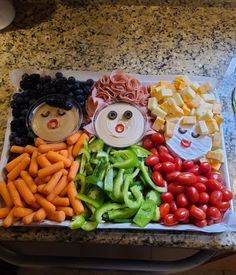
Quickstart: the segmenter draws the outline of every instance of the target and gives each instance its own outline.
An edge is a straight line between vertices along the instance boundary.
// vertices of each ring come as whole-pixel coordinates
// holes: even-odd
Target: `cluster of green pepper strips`
[[[85,143],[82,153],[78,158],[80,165],[79,172],[76,177],[77,191],[79,189],[78,198],[86,204],[84,214],[74,216],[70,226],[73,229],[81,228],[86,231],[94,230],[98,224],[104,221],[120,223],[129,222],[133,222],[139,226],[144,227],[151,221],[157,221],[160,219],[159,206],[161,204],[160,193],[165,192],[167,188],[156,186],[149,175],[148,167],[144,164],[144,159],[151,153],[139,145],[133,145],[125,149],[117,150],[104,144],[102,140],[94,137],[90,142]]]

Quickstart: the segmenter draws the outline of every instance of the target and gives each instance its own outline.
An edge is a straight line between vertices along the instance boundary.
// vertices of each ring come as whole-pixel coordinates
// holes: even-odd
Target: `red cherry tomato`
[[[169,173],[166,175],[166,179],[168,182],[172,182],[175,181],[176,177],[182,172],[176,171]]]
[[[184,169],[185,171],[191,169],[194,165],[194,161],[192,160],[184,160],[182,164],[183,171]]]
[[[191,169],[187,170],[187,172],[195,174],[197,177],[200,173],[200,170],[198,165],[196,163]]]
[[[156,148],[152,148],[151,150],[150,148],[150,152],[154,155],[158,155],[157,156],[159,155],[157,149]]]
[[[207,208],[208,210],[208,205],[206,204],[201,205],[197,206],[204,211],[206,214]]]
[[[161,194],[161,200],[166,203],[170,203],[174,198],[172,194],[173,193],[167,192],[165,192]]]
[[[223,190],[224,188],[224,187],[221,182],[218,181],[213,179],[209,179],[207,183],[207,187],[208,187],[212,190]]]
[[[170,210],[170,204],[168,203],[164,203],[160,205],[159,209],[160,213],[160,217],[164,218],[169,212]]]
[[[209,200],[212,205],[216,205],[222,201],[222,196],[223,198],[222,192],[218,190],[213,191],[210,195],[210,199]]]
[[[157,148],[159,153],[164,152],[165,153],[169,153],[169,151],[167,147],[163,145],[157,145]]]
[[[146,137],[145,139],[144,137],[143,143],[143,147],[146,149],[150,149],[154,147],[154,145],[151,139],[149,138],[151,137]]]
[[[155,133],[151,135],[151,139],[153,143],[158,144],[163,144],[165,139],[164,140],[164,136],[162,134],[158,133]]]
[[[161,162],[170,162],[175,163],[174,157],[172,156],[168,153],[164,152],[160,152],[159,155],[159,159],[160,157]]]
[[[176,212],[178,208],[175,201],[173,199],[170,203],[170,213],[175,213]]]
[[[197,182],[199,182],[205,184],[209,181],[208,180],[206,177],[202,176],[197,176]]]
[[[168,214],[164,217],[163,221],[166,226],[170,226],[174,225],[178,223],[175,218],[174,215],[175,214]]]
[[[174,195],[182,193],[184,193],[186,189],[185,186],[177,184],[178,183],[170,183],[169,185],[168,183],[167,189],[168,187],[168,191]]]
[[[207,218],[207,225],[211,225],[215,223],[214,222],[212,219]]]
[[[206,174],[211,173],[211,167],[210,163],[206,162],[202,162],[199,167],[201,172],[201,173]]]
[[[198,207],[197,207],[194,205],[192,205],[190,209],[190,214],[195,218],[198,220],[202,220],[206,218],[206,215],[204,211]]]
[[[203,227],[208,225],[208,223],[206,219],[201,219],[203,220],[194,220],[194,224],[199,227]]]
[[[193,186],[199,191],[197,192],[202,192],[206,191],[206,185],[200,182],[195,183]]]
[[[198,202],[199,198],[199,193],[195,187],[193,186],[189,187],[187,187],[186,194],[187,199],[191,202],[194,203]]]
[[[153,168],[153,171],[161,171],[162,165],[162,163],[160,163],[156,164]]]
[[[166,161],[168,162],[163,162],[162,165],[162,171],[169,173],[173,172],[174,170],[175,172],[175,164],[171,162]]]
[[[179,157],[175,157],[175,167],[176,171],[182,171],[182,159]]]
[[[157,171],[154,171],[152,174],[152,178],[154,182],[157,186],[163,187],[165,186],[164,181],[161,174]]]
[[[151,155],[145,158],[145,164],[149,166],[153,166],[159,163],[159,157],[156,155]]]
[[[216,206],[220,211],[224,212],[228,209],[230,208],[230,203],[228,202],[221,202],[216,205]]]
[[[222,200],[227,202],[233,199],[233,193],[230,191],[226,189],[223,189],[222,192],[222,196],[223,194]]]
[[[222,182],[222,175],[221,174],[216,172],[211,172],[213,173],[210,173],[206,175],[208,178],[208,179],[212,179],[220,182],[221,184]]]
[[[199,193],[199,198],[198,203],[203,204],[207,203],[209,201],[209,197],[208,193],[204,192],[200,192],[202,193]]]
[[[181,193],[177,195],[176,201],[178,206],[185,207],[188,205],[188,200],[185,194],[183,193]]]
[[[196,183],[197,181],[197,177],[192,173],[186,172],[182,172],[181,174],[176,177],[176,181],[181,184],[186,185],[192,185]]]
[[[221,213],[218,208],[214,207],[209,207],[206,212],[208,218],[212,219],[213,220],[217,220],[221,218]]]
[[[179,208],[175,211],[174,215],[176,220],[179,221],[186,221],[184,220],[188,219],[189,215],[189,210],[185,208]]]

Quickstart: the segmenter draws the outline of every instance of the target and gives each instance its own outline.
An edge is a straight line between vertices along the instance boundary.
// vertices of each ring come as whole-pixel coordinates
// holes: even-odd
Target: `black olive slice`
[[[117,112],[115,111],[110,111],[108,114],[108,118],[112,120],[116,119],[117,117]]]
[[[193,132],[192,131],[191,135],[193,138],[197,138],[201,135]]]
[[[45,111],[47,112],[41,113],[42,118],[43,117],[48,117],[50,113],[50,111]]]
[[[184,134],[188,131],[185,129],[183,129],[179,127],[178,130],[179,133]]]
[[[128,110],[126,111],[125,111],[123,115],[125,119],[130,119],[131,118],[133,114],[132,115],[132,111]]]

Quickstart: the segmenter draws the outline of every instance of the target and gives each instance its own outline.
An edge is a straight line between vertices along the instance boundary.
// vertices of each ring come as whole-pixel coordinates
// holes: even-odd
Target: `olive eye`
[[[58,115],[62,116],[66,114],[67,113],[63,110],[59,109],[57,111]]]
[[[108,118],[112,120],[116,119],[117,117],[117,112],[113,111],[110,111],[108,114]]]
[[[193,132],[192,131],[191,135],[193,138],[197,138],[201,135]]]
[[[47,112],[41,113],[42,118],[43,117],[48,117],[50,113],[50,111],[45,111]]]
[[[128,111],[125,111],[123,115],[125,119],[130,119],[132,116],[133,115],[131,111],[127,110]]]
[[[183,129],[179,127],[178,130],[179,133],[184,134],[188,131],[185,129]]]

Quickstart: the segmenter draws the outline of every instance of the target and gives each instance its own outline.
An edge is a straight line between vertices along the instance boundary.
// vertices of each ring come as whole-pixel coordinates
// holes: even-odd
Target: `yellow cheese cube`
[[[210,111],[208,111],[205,113],[200,117],[198,118],[201,120],[205,120],[205,121],[209,120],[213,118],[213,113]]]
[[[206,124],[204,120],[200,121],[198,123],[198,127],[197,130],[198,128],[198,133],[203,135],[207,135],[209,132]]]
[[[172,84],[170,82],[164,81],[162,80],[160,81],[155,85],[158,86],[165,88],[170,88],[168,87]]]
[[[182,76],[177,76],[174,82],[175,88],[179,91],[181,91],[186,88],[187,84],[186,84],[185,80],[183,80]]]
[[[219,132],[217,132],[213,135],[212,140],[212,146],[215,148],[220,148],[221,146],[221,133]]]
[[[193,83],[195,82],[189,84],[192,89],[197,93],[198,91],[199,86],[198,83]]]
[[[151,96],[156,98],[158,102],[161,98],[160,95],[160,93],[161,87],[156,87],[151,91],[150,95],[151,93]]]
[[[218,150],[210,151],[208,152],[206,156],[207,158],[216,160],[220,162],[223,162],[224,157],[222,149],[216,149]]]
[[[215,115],[214,118],[216,121],[218,125],[222,125],[221,124],[224,120],[224,118],[223,117],[219,115]]]
[[[208,92],[211,88],[210,84],[208,82],[206,83],[202,83],[197,90],[198,93],[203,94]]]
[[[182,116],[180,115],[184,115],[184,113],[182,109],[178,106],[177,105],[174,99],[172,98],[168,98],[168,100],[167,101],[170,107],[170,112],[175,115]]]
[[[174,133],[175,127],[176,124],[174,122],[168,121],[166,123],[166,130],[165,132],[166,136],[171,138],[172,137]]]
[[[179,119],[180,118],[173,114],[168,114],[165,118],[166,121],[174,121],[172,122],[176,121],[176,123]]]
[[[202,116],[208,112],[208,111],[212,112],[212,108],[213,106],[212,104],[204,103],[205,104],[201,104],[196,110],[195,114],[199,117],[201,118],[202,121]]]
[[[192,88],[188,86],[183,90],[182,95],[185,102],[191,101],[194,97],[195,99],[196,94],[194,90],[190,89]]]
[[[191,111],[191,109],[185,104],[182,108],[182,109],[184,113],[184,115],[189,115]]]
[[[169,113],[170,111],[170,107],[167,101],[166,100],[161,104],[159,105],[161,108],[162,109],[166,112]]]
[[[154,97],[150,97],[148,100],[148,109],[151,111],[156,108],[158,107],[157,99]]]
[[[219,170],[222,164],[222,163],[218,161],[213,159],[209,159],[209,163],[211,164],[212,169],[213,169],[217,171]]]
[[[157,117],[152,126],[152,130],[153,129],[157,131],[160,131],[164,129],[165,120],[159,117]]]
[[[174,92],[173,97],[177,105],[181,107],[184,105],[184,102],[180,94],[179,93],[175,93]]]
[[[182,121],[181,119],[181,124],[188,124],[186,125],[196,124],[196,116],[183,116]]]
[[[160,91],[160,95],[161,99],[163,99],[169,97],[173,95],[173,93],[171,89],[162,88]]]
[[[202,97],[204,101],[210,103],[214,103],[215,101],[215,95],[212,93],[205,93],[207,94],[202,94]]]
[[[151,112],[154,116],[159,117],[163,119],[164,119],[167,114],[166,112],[161,109],[161,108],[157,106],[156,108],[151,111],[153,112]]]
[[[207,120],[206,122],[208,130],[210,134],[214,134],[215,132],[219,131],[219,128],[217,123],[215,119],[209,119],[211,120]]]
[[[200,105],[203,104],[204,101],[203,100],[199,95],[196,95],[195,98],[192,99],[188,104],[192,109],[193,107],[196,108]]]
[[[216,114],[220,114],[221,113],[222,105],[220,102],[215,102],[213,105],[213,113]]]

